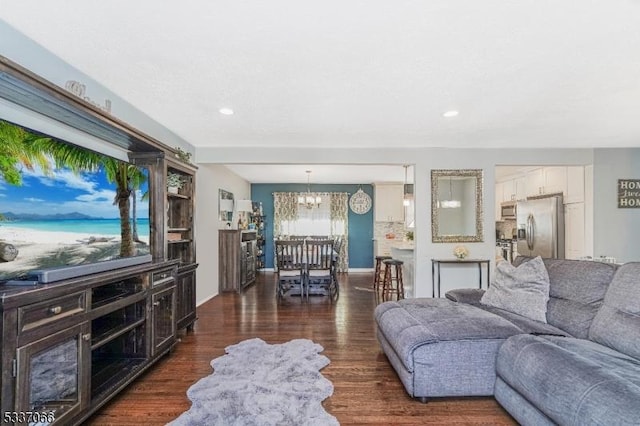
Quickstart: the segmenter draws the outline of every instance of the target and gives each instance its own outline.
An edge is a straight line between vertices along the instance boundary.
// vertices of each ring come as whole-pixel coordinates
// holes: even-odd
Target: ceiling
[[[79,0],[0,0],[0,18],[149,115],[196,147],[467,147],[639,147],[640,141],[640,1],[486,0],[382,1],[378,0],[303,2],[294,0],[258,1],[180,0],[95,1]],[[444,111],[459,110],[457,117],[445,118]],[[233,108],[234,115],[219,114],[222,107]],[[405,171],[396,166],[402,178]]]
[[[389,182],[404,183],[405,177],[405,167],[396,165],[320,165],[316,164],[310,165],[291,165],[253,164],[249,165],[236,164],[225,166],[238,175],[253,183],[307,183],[307,170],[311,171],[308,177],[311,184],[339,183],[346,184],[359,184],[379,182]],[[413,167],[409,166],[407,170],[407,183],[413,183]],[[274,176],[277,176],[277,181],[274,181]]]

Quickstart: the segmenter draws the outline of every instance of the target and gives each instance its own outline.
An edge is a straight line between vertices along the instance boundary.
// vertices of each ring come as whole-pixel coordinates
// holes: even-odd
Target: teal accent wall
[[[348,215],[348,225],[349,239],[348,243],[350,268],[373,268],[373,227],[374,223],[373,208],[364,215],[355,214],[349,208]],[[277,184],[251,184],[251,199],[255,202],[262,202],[263,212],[265,216],[266,268],[273,268],[273,223],[274,213],[273,192],[306,192],[307,184]],[[352,195],[360,188],[373,199],[373,186],[369,184],[314,184],[311,190],[319,192],[346,192]]]

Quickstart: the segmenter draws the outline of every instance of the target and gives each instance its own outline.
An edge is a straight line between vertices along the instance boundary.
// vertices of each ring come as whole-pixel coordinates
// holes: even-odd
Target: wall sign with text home
[[[618,208],[640,208],[640,179],[618,179]]]

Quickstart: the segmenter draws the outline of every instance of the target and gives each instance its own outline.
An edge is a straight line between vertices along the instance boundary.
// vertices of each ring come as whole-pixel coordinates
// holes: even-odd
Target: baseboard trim
[[[217,293],[215,294],[214,294],[205,298],[205,299],[196,303],[196,307],[198,307],[203,304],[212,299],[218,295],[218,293]]]

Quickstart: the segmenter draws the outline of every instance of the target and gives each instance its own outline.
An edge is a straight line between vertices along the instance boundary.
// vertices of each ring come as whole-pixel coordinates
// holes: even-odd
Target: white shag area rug
[[[326,356],[320,354],[325,348],[307,339],[297,339],[281,344],[270,345],[258,338],[253,338],[225,348],[226,355],[214,359],[211,363],[214,373],[200,380],[188,389],[187,396],[192,402],[192,407],[168,425],[175,426],[190,425],[339,425],[337,419],[325,411],[321,402],[333,394],[333,385],[319,371],[331,362]]]

